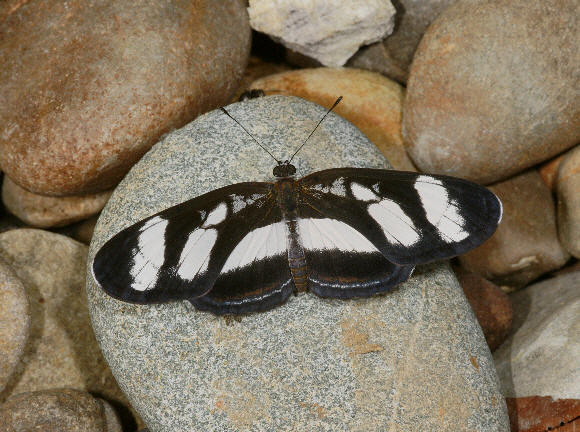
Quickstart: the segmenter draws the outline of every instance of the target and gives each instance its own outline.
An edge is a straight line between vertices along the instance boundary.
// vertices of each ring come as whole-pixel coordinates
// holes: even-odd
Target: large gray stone
[[[229,322],[211,314],[196,311],[188,302],[153,305],[133,305],[114,300],[97,287],[89,271],[86,284],[92,321],[99,342],[117,380],[152,431],[233,430],[272,430],[367,431],[393,429],[404,430],[508,430],[507,414],[491,358],[482,333],[456,279],[445,265],[421,267],[410,280],[386,296],[350,301],[322,299],[308,293],[289,298],[287,303],[269,312],[244,316],[240,322]],[[108,202],[97,225],[89,253],[90,260],[105,240],[122,228],[171,205],[232,182],[269,179],[273,162],[244,132],[222,113],[214,110],[159,142],[129,173]],[[305,138],[325,111],[322,107],[294,97],[274,96],[231,105],[228,110],[279,158],[286,158]],[[295,160],[299,176],[314,170],[343,166],[387,167],[378,150],[350,123],[333,114],[326,119]]]

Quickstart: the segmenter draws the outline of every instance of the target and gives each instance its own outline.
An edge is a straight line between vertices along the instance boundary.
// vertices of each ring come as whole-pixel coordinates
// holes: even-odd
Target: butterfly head
[[[279,161],[277,166],[273,168],[273,175],[277,178],[291,177],[292,176],[296,173],[296,169],[294,165],[293,165],[287,160],[283,162]]]

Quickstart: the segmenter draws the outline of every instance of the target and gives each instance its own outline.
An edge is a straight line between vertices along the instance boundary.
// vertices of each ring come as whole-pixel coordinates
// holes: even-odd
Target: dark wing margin
[[[372,243],[388,261],[403,266],[412,266],[462,254],[480,245],[494,233],[501,219],[502,209],[500,200],[488,189],[466,180],[440,175],[429,175],[411,172],[358,168],[339,168],[317,172],[299,179],[301,213],[316,218],[327,218],[340,221],[352,227]]]
[[[207,294],[214,287],[229,256],[248,232],[280,222],[282,218],[271,183],[239,183],[215,190],[155,214],[119,232],[104,244],[96,254],[92,264],[93,275],[98,284],[111,296],[127,302],[146,304],[188,299],[192,300]],[[244,288],[238,287],[235,293],[242,298],[245,291],[255,291],[262,280],[248,276],[244,281]],[[270,279],[269,289],[276,291],[278,285],[287,284],[286,276],[282,271],[277,277],[274,273]],[[225,286],[223,281],[217,288]]]

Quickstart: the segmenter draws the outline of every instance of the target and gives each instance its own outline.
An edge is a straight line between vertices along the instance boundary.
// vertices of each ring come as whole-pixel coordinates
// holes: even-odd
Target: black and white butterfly
[[[143,304],[182,300],[188,300],[198,309],[220,314],[237,314],[269,310],[285,302],[294,292],[310,291],[319,296],[345,299],[370,296],[388,291],[408,278],[416,265],[459,255],[477,247],[492,235],[501,219],[502,207],[498,198],[486,188],[465,180],[448,176],[366,168],[337,168],[316,172],[299,179],[294,178],[295,168],[290,162],[302,145],[287,162],[278,161],[273,171],[276,181],[238,183],[217,189],[157,213],[119,232],[104,244],[95,256],[92,267],[95,280],[111,296],[124,301]]]

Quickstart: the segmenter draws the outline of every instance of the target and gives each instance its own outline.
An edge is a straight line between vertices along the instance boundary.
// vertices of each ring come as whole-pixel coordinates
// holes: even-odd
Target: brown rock
[[[6,263],[0,259],[0,398],[6,386],[13,380],[18,378],[15,373],[15,371],[24,354],[26,342],[29,336],[30,322],[29,306],[24,286],[20,280]]]
[[[511,432],[543,432],[553,430],[560,432],[573,432],[580,428],[580,399],[558,399],[554,401],[552,397],[530,396],[529,397],[513,398],[506,398],[507,407],[510,419]]]
[[[57,230],[55,232],[72,238],[80,242],[88,245],[90,243],[99,215],[96,215],[82,221]]]
[[[572,151],[568,152],[562,161],[558,171],[557,183],[558,211],[558,219],[559,237],[562,244],[567,251],[577,258],[580,258],[580,146],[576,146]]]
[[[417,46],[427,27],[437,16],[457,0],[400,0],[392,3],[396,9],[396,24],[395,31],[382,41],[362,48],[348,61],[347,66],[369,70],[377,72],[403,83],[407,82],[408,70]]]
[[[544,163],[538,167],[538,171],[546,185],[553,191],[555,190],[556,180],[557,175],[559,167],[563,159],[567,153],[566,152]]]
[[[489,187],[501,199],[504,209],[503,218],[495,234],[481,246],[458,258],[465,268],[480,274],[498,284],[513,287],[521,287],[545,273],[557,269],[565,264],[569,256],[559,243],[556,230],[555,207],[551,192],[535,169]]]
[[[58,227],[67,225],[87,218],[99,212],[104,206],[113,191],[108,191],[82,196],[54,197],[35,194],[24,189],[13,182],[5,175],[2,186],[2,201],[8,210],[28,225],[40,228]]]
[[[86,392],[70,389],[60,389],[25,393],[19,394],[8,399],[5,404],[0,407],[0,422],[3,426],[3,431],[18,432],[38,431],[47,432],[122,432],[117,418],[111,416],[111,410],[106,408],[102,400],[95,398]]]
[[[91,328],[84,289],[85,282],[87,247],[67,237],[45,231],[33,229],[17,229],[0,234],[0,256],[9,264],[26,288],[30,309],[31,322],[23,369],[18,380],[11,389],[11,394],[55,388],[68,387],[89,391],[103,396],[110,400],[128,404],[117,385],[101,353]]]
[[[354,69],[317,68],[292,71],[264,77],[254,82],[251,87],[266,90],[267,92],[288,94],[301,97],[329,108],[340,94],[345,98],[335,109],[337,113],[351,122],[369,138],[387,158],[395,169],[416,171],[406,152],[401,134],[401,106],[404,95],[402,87],[396,83],[376,73]]]
[[[250,29],[243,1],[237,0],[223,2],[178,0],[171,2],[148,0],[143,2],[94,0],[87,2],[32,1],[11,3],[0,28],[0,101],[0,165],[13,181],[30,191],[47,195],[78,195],[103,191],[115,185],[127,171],[164,133],[184,125],[201,113],[228,102],[236,89],[249,55]]]
[[[459,266],[455,266],[454,270],[460,284],[479,322],[491,351],[499,347],[506,338],[511,328],[513,317],[513,310],[508,296],[499,287],[475,273],[467,271]]]
[[[541,0],[465,0],[450,6],[432,24],[426,32],[415,54],[409,77],[403,119],[403,132],[411,158],[422,171],[454,175],[486,184],[506,178],[540,162],[549,159],[580,141],[580,105],[577,97],[580,29],[578,22],[578,0],[547,1]]]

